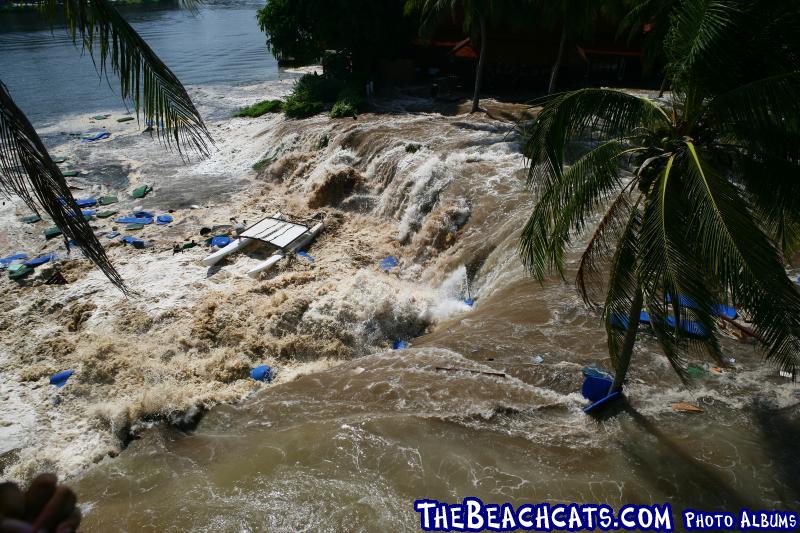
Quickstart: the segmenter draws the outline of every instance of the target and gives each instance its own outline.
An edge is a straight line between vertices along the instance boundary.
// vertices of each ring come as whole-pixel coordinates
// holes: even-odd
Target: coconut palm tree
[[[37,6],[43,16],[50,22],[60,13],[66,21],[67,29],[75,44],[88,51],[102,74],[112,71],[119,76],[122,97],[133,104],[137,116],[152,124],[159,140],[168,147],[177,149],[182,156],[190,152],[206,157],[212,140],[200,115],[180,81],[118,12],[109,0],[38,0]],[[59,168],[53,161],[33,126],[13,100],[7,88],[0,79],[0,191],[7,196],[19,196],[33,212],[45,211],[63,232],[66,241],[73,240],[83,249],[86,256],[98,266],[115,285],[126,291],[125,284],[110,262],[102,246],[83,217]]]
[[[412,12],[419,9],[422,18],[421,27],[423,31],[430,31],[438,21],[442,12],[449,10],[454,14],[460,9],[463,13],[465,30],[472,34],[478,31],[480,46],[479,57],[476,69],[476,74],[471,112],[475,113],[479,110],[481,87],[485,65],[488,42],[488,27],[489,19],[496,15],[496,11],[500,8],[502,3],[495,0],[408,0],[406,4],[406,12]]]
[[[646,312],[656,338],[675,371],[686,380],[685,357],[689,350],[700,348],[722,364],[717,325],[718,304],[731,302],[748,316],[769,360],[793,373],[800,363],[800,291],[787,277],[784,264],[800,243],[800,74],[799,10],[770,0],[680,0],[671,15],[666,47],[669,59],[667,71],[673,91],[665,102],[615,90],[585,89],[554,96],[526,129],[525,153],[529,161],[528,183],[539,196],[520,239],[520,253],[529,272],[540,280],[554,269],[563,275],[567,246],[588,229],[599,210],[601,217],[579,261],[576,283],[586,303],[602,308],[610,356],[616,371],[612,392],[621,389],[630,361],[643,308]],[[591,149],[566,166],[565,151],[574,140],[591,141]]]

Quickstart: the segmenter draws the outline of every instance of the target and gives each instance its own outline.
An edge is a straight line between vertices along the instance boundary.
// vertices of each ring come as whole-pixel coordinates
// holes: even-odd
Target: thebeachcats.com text
[[[670,504],[654,505],[626,505],[617,510],[606,504],[564,504],[532,503],[515,506],[509,503],[497,504],[488,504],[475,497],[465,497],[461,503],[450,504],[430,499],[419,499],[414,502],[414,510],[418,513],[420,528],[425,531],[451,531],[466,532],[489,531],[642,531],[665,532],[675,531],[676,525]],[[685,508],[680,516],[680,530],[695,531],[793,531],[799,528],[798,514],[794,512],[741,509],[738,513],[708,512]]]

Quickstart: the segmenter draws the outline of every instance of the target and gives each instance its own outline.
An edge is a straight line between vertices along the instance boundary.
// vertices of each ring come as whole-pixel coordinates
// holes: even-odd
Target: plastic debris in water
[[[474,303],[474,299],[470,298],[467,298],[463,300],[466,305],[470,307],[473,307]]]
[[[136,188],[130,193],[133,198],[138,199],[144,198],[148,193],[152,191],[152,187],[148,184],[144,184]]]
[[[81,142],[92,142],[109,138],[112,135],[108,132],[96,132],[92,133],[88,133],[81,136]]]
[[[62,387],[66,384],[68,379],[74,374],[74,370],[66,370],[57,373],[51,376],[49,382],[58,388]]]
[[[404,349],[408,347],[407,343],[402,340],[395,340],[393,344],[393,349],[395,350],[399,350]]]
[[[306,251],[301,251],[296,254],[300,257],[302,257],[308,261],[312,263],[315,261],[313,257],[309,255]]]
[[[133,237],[127,236],[122,237],[122,242],[132,245],[134,248],[141,249],[145,247],[145,242],[139,239]]]
[[[173,222],[173,217],[170,215],[159,215],[156,219],[156,223],[159,225],[165,225],[170,223]]]
[[[6,265],[10,264],[15,261],[20,260],[27,259],[28,255],[24,253],[19,253],[14,255],[13,255],[2,258],[0,258],[0,264],[4,264]]]
[[[113,239],[120,235],[120,233],[116,231],[112,231],[108,233],[107,232],[106,237],[109,239]]]
[[[398,259],[393,256],[389,256],[380,261],[379,265],[380,269],[388,272],[392,270],[399,265]]]
[[[213,237],[210,241],[210,246],[220,248],[222,248],[228,245],[232,242],[232,238],[222,235],[224,236],[217,236]]]
[[[266,382],[270,382],[274,379],[274,374],[273,370],[270,366],[266,365],[262,365],[252,369],[250,373],[251,378],[257,381]]]
[[[48,254],[27,261],[23,264],[28,267],[35,267],[46,263],[57,258],[54,254]]]
[[[704,411],[703,409],[697,406],[684,402],[678,402],[671,404],[672,409],[679,412],[696,413],[703,413]]]
[[[541,356],[541,355],[537,355],[533,357],[533,360],[534,364],[540,364],[544,362],[544,357]]]
[[[147,211],[137,211],[131,214],[135,218],[154,218],[155,214]]]

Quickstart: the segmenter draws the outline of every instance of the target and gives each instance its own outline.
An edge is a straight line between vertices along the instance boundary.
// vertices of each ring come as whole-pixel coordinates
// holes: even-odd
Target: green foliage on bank
[[[267,47],[279,61],[311,64],[321,60],[327,49],[346,51],[352,62],[350,66],[353,72],[363,72],[374,71],[378,60],[385,57],[397,57],[405,51],[417,33],[415,22],[409,17],[404,16],[404,0],[269,0],[266,5],[258,11],[257,20],[267,39]]]
[[[355,116],[365,106],[365,100],[358,83],[329,78],[312,74],[306,74],[298,80],[290,96],[286,98],[283,109],[287,117],[294,118],[306,118],[322,112],[326,107],[332,106],[330,117],[337,118]]]
[[[259,117],[267,113],[282,112],[284,103],[280,100],[265,100],[249,106],[245,107],[235,114],[236,117],[249,117],[254,118]]]

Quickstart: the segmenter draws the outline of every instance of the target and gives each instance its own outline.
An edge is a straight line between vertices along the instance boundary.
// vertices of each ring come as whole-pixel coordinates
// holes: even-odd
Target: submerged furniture
[[[288,254],[301,250],[317,236],[324,229],[324,223],[320,222],[312,227],[282,219],[281,212],[263,219],[245,230],[229,244],[207,257],[202,261],[205,266],[212,266],[230,254],[243,250],[258,242],[267,243],[279,249],[266,260],[261,262],[247,272],[249,276],[254,277],[270,268]]]

